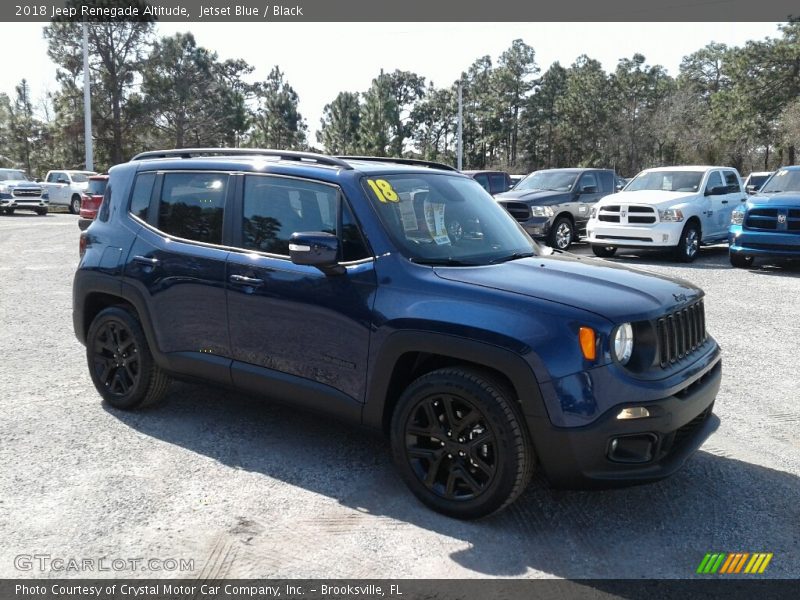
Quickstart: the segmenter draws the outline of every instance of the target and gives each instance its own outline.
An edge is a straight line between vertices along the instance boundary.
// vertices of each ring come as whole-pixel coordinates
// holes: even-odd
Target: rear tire
[[[528,484],[533,470],[534,458],[528,432],[512,392],[490,375],[478,370],[454,367],[440,369],[421,376],[404,391],[395,408],[390,429],[393,458],[402,478],[419,500],[437,512],[459,519],[473,519],[483,517],[500,510],[515,500]]]
[[[172,379],[158,367],[153,358],[140,323],[128,310],[120,307],[111,307],[100,312],[93,321],[89,329],[86,346],[87,359],[92,380],[99,393],[107,403],[118,409],[129,410],[156,403],[163,397]]]
[[[568,249],[574,238],[574,227],[570,219],[566,217],[559,217],[554,222],[550,230],[548,237],[548,244],[552,247],[563,251]]]
[[[593,253],[598,257],[607,258],[613,257],[617,253],[617,248],[613,246],[609,246],[595,245],[593,243],[592,248]]]
[[[674,250],[676,261],[687,263],[692,262],[698,255],[700,246],[701,234],[699,226],[693,222],[688,222],[683,230],[678,243]]]
[[[81,198],[77,195],[73,195],[69,207],[69,212],[72,214],[79,214],[81,206]]]
[[[747,269],[751,269],[754,265],[754,258],[755,257],[737,253],[730,253],[729,258],[731,265],[736,268]]]

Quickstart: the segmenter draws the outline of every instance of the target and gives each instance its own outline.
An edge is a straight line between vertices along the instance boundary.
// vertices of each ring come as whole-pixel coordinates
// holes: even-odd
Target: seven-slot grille
[[[704,343],[707,338],[703,300],[658,319],[656,326],[658,343],[660,366],[665,368],[689,355]]]

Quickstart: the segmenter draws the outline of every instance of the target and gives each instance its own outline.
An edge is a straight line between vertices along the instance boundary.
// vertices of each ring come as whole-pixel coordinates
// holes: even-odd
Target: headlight
[[[535,217],[552,217],[554,213],[551,207],[547,206],[531,206],[531,215]]]
[[[590,218],[592,219],[596,218],[597,213],[597,209],[596,207],[592,207],[590,211]]]
[[[7,194],[11,192],[11,188],[7,185],[0,185],[0,193],[5,194]]]
[[[739,225],[743,224],[745,212],[742,210],[736,210],[732,212],[731,219],[731,224],[735,225]]]
[[[664,210],[659,210],[659,217],[660,221],[671,222],[680,222],[684,220],[684,218],[681,209],[666,209]]]
[[[630,323],[624,323],[616,328],[613,338],[613,351],[614,357],[619,363],[623,365],[627,364],[631,357],[633,349],[633,331]]]

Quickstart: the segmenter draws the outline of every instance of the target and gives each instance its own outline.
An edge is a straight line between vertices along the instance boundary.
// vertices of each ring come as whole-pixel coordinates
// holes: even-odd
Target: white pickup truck
[[[48,172],[43,184],[49,193],[50,205],[61,205],[68,206],[70,212],[77,215],[80,211],[82,193],[87,189],[89,181],[89,177],[98,174],[92,171],[64,170],[54,170]]]
[[[587,226],[587,237],[596,256],[607,257],[614,255],[619,248],[632,248],[673,249],[677,260],[687,262],[694,260],[701,246],[726,241],[732,211],[747,199],[738,171],[734,168],[707,166],[682,166],[650,169],[641,172],[620,192],[605,197],[592,208]]]

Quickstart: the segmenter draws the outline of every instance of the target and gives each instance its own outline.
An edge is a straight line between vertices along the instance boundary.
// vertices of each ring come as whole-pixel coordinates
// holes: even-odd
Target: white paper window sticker
[[[405,232],[415,232],[419,229],[413,203],[413,197],[408,193],[400,193],[399,196],[400,199],[399,204],[400,215],[403,228]]]
[[[437,203],[429,202],[426,197],[423,205],[424,213],[427,227],[434,241],[438,245],[451,244],[445,226],[444,217],[445,207],[443,203]]]

